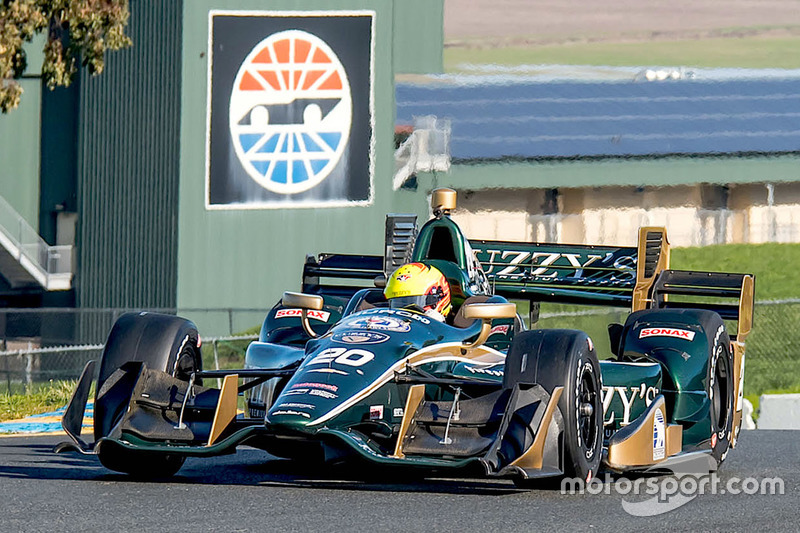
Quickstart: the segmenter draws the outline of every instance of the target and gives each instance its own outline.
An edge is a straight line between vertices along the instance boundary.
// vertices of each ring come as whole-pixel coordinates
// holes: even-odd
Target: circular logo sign
[[[349,327],[363,329],[369,329],[398,332],[407,332],[411,330],[411,326],[407,323],[397,318],[389,316],[361,316],[348,321],[345,325]]]
[[[352,99],[347,77],[341,62],[328,45],[316,36],[300,30],[290,30],[273,34],[256,45],[243,62],[235,79],[230,101],[230,131],[236,155],[249,176],[270,192],[285,194],[295,194],[311,189],[328,177],[341,158],[347,144],[352,120]]]
[[[389,335],[384,333],[368,331],[353,330],[337,333],[331,336],[333,341],[351,344],[377,344],[382,343],[390,339]]]

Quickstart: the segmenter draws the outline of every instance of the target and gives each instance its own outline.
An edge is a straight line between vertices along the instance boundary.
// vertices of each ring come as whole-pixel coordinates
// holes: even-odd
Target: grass
[[[63,381],[53,381],[31,385],[25,393],[18,394],[7,391],[0,395],[0,421],[12,420],[32,415],[53,411],[67,404],[77,384],[77,380],[67,380]]]
[[[669,41],[572,43],[568,44],[529,46],[514,46],[487,48],[464,46],[449,46],[444,49],[444,64],[446,72],[462,72],[467,64],[493,64],[506,66],[548,64],[610,66],[684,66],[688,67],[771,68],[795,69],[800,67],[800,37],[775,37],[754,36],[737,38],[716,38]]]

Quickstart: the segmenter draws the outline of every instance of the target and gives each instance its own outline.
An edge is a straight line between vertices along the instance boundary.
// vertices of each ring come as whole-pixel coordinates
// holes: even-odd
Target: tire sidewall
[[[733,424],[735,405],[735,399],[733,395],[733,362],[729,347],[730,343],[729,336],[725,331],[724,325],[720,325],[715,331],[708,331],[711,349],[710,349],[707,379],[707,391],[709,402],[710,434],[710,442],[712,455],[719,465],[726,458],[733,436]],[[725,365],[727,374],[725,387],[718,392],[724,395],[724,403],[727,415],[724,424],[720,425],[716,419],[716,414],[713,407],[717,373],[719,365]]]
[[[564,384],[564,391],[559,402],[559,408],[565,423],[564,442],[564,474],[568,477],[580,478],[585,481],[596,475],[601,461],[603,432],[602,427],[602,400],[601,396],[602,386],[599,364],[588,337],[574,339],[572,350],[566,355],[569,368],[568,376]],[[593,383],[596,400],[593,414],[595,427],[593,443],[584,442],[580,426],[580,386],[585,375]]]

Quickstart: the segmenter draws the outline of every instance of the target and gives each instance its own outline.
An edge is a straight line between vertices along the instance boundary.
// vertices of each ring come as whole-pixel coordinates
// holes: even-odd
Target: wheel
[[[732,360],[728,350],[729,343],[727,334],[724,334],[725,339],[719,340],[713,345],[708,370],[707,389],[710,405],[711,433],[711,445],[712,455],[719,465],[724,461],[731,444],[733,433],[733,424],[735,405]]]
[[[550,395],[556,387],[564,387],[558,406],[564,422],[564,432],[562,450],[564,476],[588,480],[596,474],[599,468],[602,452],[602,390],[599,364],[590,338],[583,332],[575,330],[534,330],[520,333],[515,337],[506,362],[506,378],[521,383],[540,384]],[[529,484],[527,479],[522,484]],[[540,482],[532,480],[536,485]]]
[[[101,361],[94,410],[94,428],[95,440],[106,437],[119,422],[126,410],[136,381],[136,374],[124,371],[125,365],[132,362],[144,362],[149,369],[166,372],[181,380],[188,381],[192,373],[202,369],[202,361],[198,345],[199,339],[196,326],[190,321],[176,316],[153,313],[129,313],[119,318],[110,332]],[[99,444],[97,451],[101,463],[109,469],[141,477],[160,477],[174,475],[183,464],[184,457],[144,451],[132,451],[108,441]]]

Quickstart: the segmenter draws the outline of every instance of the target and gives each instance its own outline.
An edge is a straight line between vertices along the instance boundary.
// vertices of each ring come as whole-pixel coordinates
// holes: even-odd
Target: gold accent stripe
[[[404,414],[399,432],[393,457],[398,458],[403,458],[402,445],[416,411],[419,405],[423,401],[425,390],[425,385],[415,385],[410,388],[405,406]]]
[[[540,423],[532,445],[519,457],[510,464],[525,469],[541,469],[543,462],[543,451],[551,420],[560,398],[565,387],[556,387],[553,391],[545,412]]]
[[[236,416],[237,410],[238,386],[238,374],[225,376],[220,393],[209,437],[208,444],[210,446],[218,439],[224,430]]]
[[[649,307],[651,289],[654,282],[660,272],[669,268],[670,254],[670,247],[666,232],[666,228],[662,227],[641,227],[639,230],[637,252],[636,284],[633,291],[631,309],[632,312],[645,309]],[[645,278],[644,275],[648,233],[659,233],[661,236],[661,246],[659,252],[659,256],[652,276]]]
[[[666,433],[665,454],[667,458],[680,452],[682,448],[682,435],[683,429],[681,425],[677,424],[667,424]]]

